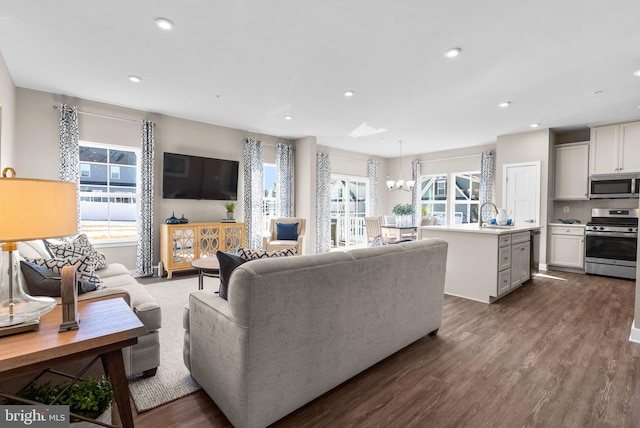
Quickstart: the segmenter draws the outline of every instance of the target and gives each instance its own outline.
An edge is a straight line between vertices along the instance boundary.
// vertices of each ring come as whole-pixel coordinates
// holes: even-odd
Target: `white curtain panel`
[[[420,221],[421,214],[420,193],[420,185],[421,165],[419,160],[412,160],[412,180],[414,180],[415,184],[412,190],[412,203],[414,210],[412,221],[412,225],[419,225]]]
[[[369,198],[366,211],[367,211],[367,216],[377,216],[378,214],[379,193],[378,180],[378,162],[374,160],[369,160],[368,163],[369,192]]]
[[[491,151],[486,151],[481,153],[480,179],[479,196],[479,202],[481,207],[486,202],[493,202],[493,197],[495,170],[495,154]],[[482,213],[479,213],[482,219],[489,219],[492,215],[492,207],[489,205],[483,208]]]
[[[263,170],[264,166],[263,141],[252,138],[246,138],[244,141],[244,216],[246,228],[247,244],[247,248],[258,249],[262,248],[262,236],[264,231],[263,216],[263,206],[264,174]]]
[[[331,247],[331,213],[330,209],[331,183],[331,165],[329,153],[317,152],[316,159],[316,253],[322,253],[329,252]]]
[[[153,215],[154,169],[154,122],[147,120],[142,120],[141,129],[141,153],[140,166],[137,181],[139,189],[137,221],[138,233],[138,241],[136,263],[136,275],[141,277],[153,275],[153,263],[154,259],[153,250]]]
[[[277,196],[276,209],[277,217],[294,217],[294,164],[295,150],[294,146],[290,144],[278,143],[276,146],[276,190]]]
[[[80,232],[80,222],[81,218],[80,213],[80,168],[79,153],[78,130],[78,115],[77,106],[73,106],[62,104],[59,107],[60,116],[59,125],[60,170],[60,180],[63,181],[76,183],[77,191],[77,207],[78,229]]]

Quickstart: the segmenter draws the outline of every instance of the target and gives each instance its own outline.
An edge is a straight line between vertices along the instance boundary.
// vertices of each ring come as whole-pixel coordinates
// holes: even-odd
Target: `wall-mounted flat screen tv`
[[[163,198],[172,199],[237,200],[239,162],[237,161],[178,154],[165,152],[163,166]]]

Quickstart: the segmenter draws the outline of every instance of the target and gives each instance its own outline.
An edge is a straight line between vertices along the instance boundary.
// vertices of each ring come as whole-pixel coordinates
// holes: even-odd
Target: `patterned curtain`
[[[79,185],[80,181],[80,167],[79,154],[78,131],[78,115],[77,106],[70,106],[62,103],[59,108],[60,114],[59,132],[60,144],[60,181],[72,182],[77,184],[77,209],[78,231],[80,231],[81,220],[80,211],[80,189]]]
[[[331,184],[331,163],[328,153],[317,152],[316,159],[316,253],[322,253],[329,252],[331,247],[331,215],[330,206]]]
[[[276,186],[277,199],[276,206],[276,217],[294,217],[294,149],[294,145],[280,143],[276,145],[276,169],[277,173]]]
[[[369,194],[367,208],[367,216],[378,216],[378,204],[379,202],[378,197],[379,193],[378,180],[378,162],[374,160],[368,160]]]
[[[152,275],[154,258],[153,251],[153,202],[154,180],[154,122],[147,120],[142,120],[141,131],[141,153],[140,166],[137,180],[140,191],[138,199],[138,212],[137,216],[138,240],[136,264],[136,275],[141,277]]]
[[[480,182],[479,195],[479,202],[481,207],[486,202],[493,202],[494,175],[495,173],[495,156],[493,152],[489,151],[481,152]],[[483,208],[482,214],[480,212],[480,218],[487,219],[491,217],[492,207],[488,205]]]
[[[262,237],[264,228],[263,219],[263,209],[262,205],[263,201],[264,180],[263,165],[263,146],[262,141],[252,138],[246,138],[244,141],[244,216],[246,227],[247,247],[253,249],[260,249],[262,246]]]
[[[420,191],[421,182],[420,184],[421,169],[420,160],[412,160],[412,178],[415,182],[414,188],[412,190],[412,203],[414,211],[412,222],[413,225],[419,225],[421,216]]]

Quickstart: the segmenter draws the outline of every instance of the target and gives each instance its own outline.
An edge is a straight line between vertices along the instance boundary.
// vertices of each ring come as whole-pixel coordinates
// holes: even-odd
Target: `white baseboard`
[[[629,341],[636,343],[640,343],[640,330],[639,326],[636,325],[635,318],[634,321],[632,325],[631,330]]]

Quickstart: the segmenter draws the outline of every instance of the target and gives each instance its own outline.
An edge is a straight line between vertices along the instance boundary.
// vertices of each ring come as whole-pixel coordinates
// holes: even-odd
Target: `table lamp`
[[[0,336],[38,329],[40,316],[55,308],[56,300],[50,297],[34,297],[26,294],[21,283],[20,268],[16,241],[22,241],[69,236],[77,233],[77,184],[68,182],[34,179],[18,179],[13,168],[5,168],[0,179],[0,241],[2,245],[2,260],[0,276]]]

